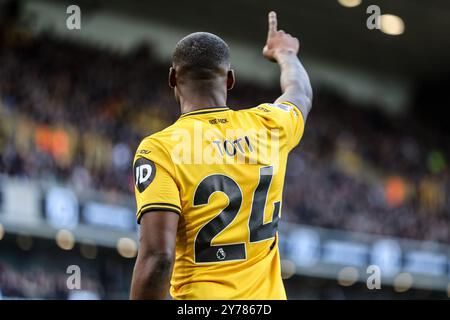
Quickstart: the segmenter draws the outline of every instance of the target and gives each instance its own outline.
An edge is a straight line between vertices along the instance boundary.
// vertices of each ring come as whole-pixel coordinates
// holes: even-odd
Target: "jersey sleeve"
[[[138,148],[134,159],[133,170],[135,185],[135,196],[137,209],[136,216],[138,224],[144,214],[153,211],[170,211],[181,215],[181,210],[179,189],[175,180],[173,166],[171,159],[157,143],[148,138],[142,141]]]
[[[253,112],[272,122],[276,128],[278,128],[284,132],[286,141],[289,151],[298,145],[303,135],[305,123],[304,118],[299,108],[291,102],[270,103],[265,103],[253,108]]]

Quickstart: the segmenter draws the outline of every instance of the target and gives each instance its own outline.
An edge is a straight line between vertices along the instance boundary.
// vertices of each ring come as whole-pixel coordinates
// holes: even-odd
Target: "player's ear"
[[[227,74],[227,90],[231,90],[234,86],[235,82],[235,77],[234,70],[232,69],[230,69]]]
[[[172,67],[170,67],[169,72],[168,83],[170,88],[174,88],[176,85],[176,72],[174,68]]]

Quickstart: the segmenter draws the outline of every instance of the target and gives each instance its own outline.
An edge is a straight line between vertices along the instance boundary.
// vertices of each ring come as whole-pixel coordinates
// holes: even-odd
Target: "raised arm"
[[[305,120],[312,106],[312,90],[310,81],[307,73],[297,56],[299,49],[299,43],[298,39],[286,33],[282,30],[277,30],[277,19],[276,12],[269,12],[269,27],[267,41],[262,54],[268,59],[279,64],[281,71],[280,81],[282,94],[275,102],[281,102],[285,101],[290,102],[297,106],[302,113]]]

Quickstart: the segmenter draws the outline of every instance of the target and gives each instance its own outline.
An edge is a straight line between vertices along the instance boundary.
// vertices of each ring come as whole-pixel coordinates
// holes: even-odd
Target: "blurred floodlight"
[[[354,267],[352,267],[348,266],[341,269],[338,275],[338,283],[342,286],[350,286],[352,285],[358,280],[359,274],[358,270]]]
[[[343,6],[346,7],[355,7],[361,4],[361,0],[338,0],[338,3]]]
[[[128,258],[133,258],[136,256],[137,252],[137,246],[136,242],[132,239],[128,238],[120,238],[117,243],[117,250],[119,254],[123,257]]]
[[[400,293],[408,291],[411,287],[413,283],[413,279],[410,273],[404,273],[406,272],[398,274],[394,280],[394,289],[395,291]]]
[[[281,261],[281,270],[282,278],[284,279],[288,279],[292,277],[295,273],[296,269],[296,266],[294,262],[290,260],[284,259],[282,260]]]
[[[402,19],[398,16],[390,14],[384,14],[380,16],[381,27],[381,31],[385,33],[385,34],[394,35],[399,35],[403,34],[405,29],[405,25]]]
[[[4,236],[5,233],[4,228],[2,224],[0,224],[0,240],[2,240]]]
[[[57,232],[56,237],[56,242],[59,247],[64,250],[71,250],[74,246],[75,243],[75,239],[72,233],[68,230],[62,229]]]

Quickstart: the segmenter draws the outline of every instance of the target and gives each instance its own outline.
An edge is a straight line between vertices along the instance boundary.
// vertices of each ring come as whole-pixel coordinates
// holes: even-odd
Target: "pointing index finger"
[[[275,12],[273,11],[271,11],[268,16],[268,20],[269,30],[268,29],[269,36],[277,31],[277,17]]]

